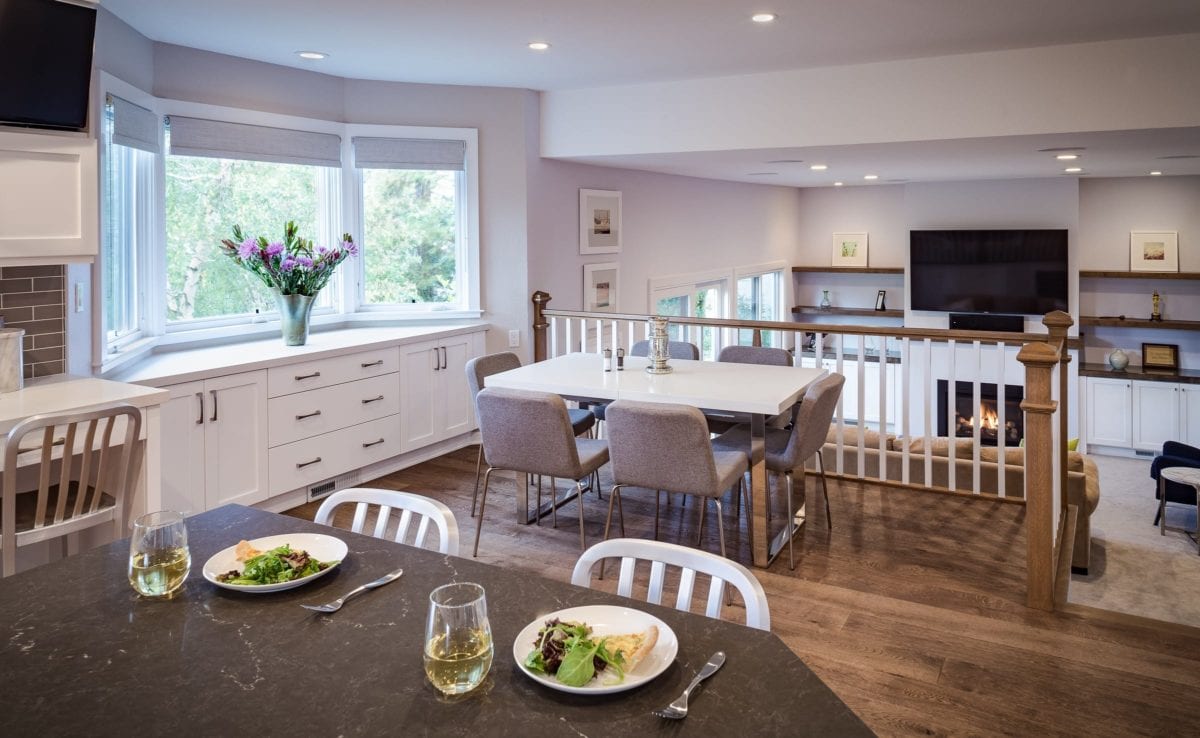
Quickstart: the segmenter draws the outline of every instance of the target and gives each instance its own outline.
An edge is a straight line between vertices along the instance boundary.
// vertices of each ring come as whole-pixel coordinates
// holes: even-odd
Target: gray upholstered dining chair
[[[693,360],[700,360],[700,351],[696,345],[686,341],[668,341],[668,354],[670,359]],[[646,340],[641,340],[634,343],[630,349],[630,356],[641,357],[648,357],[650,342]],[[606,410],[609,403],[596,403],[588,406],[597,420],[604,421],[606,417]]]
[[[780,366],[793,366],[792,355],[786,350],[779,348],[752,346],[732,345],[722,349],[718,356],[718,362],[748,364]],[[723,433],[735,427],[736,423],[729,420],[709,416],[708,421],[708,427],[711,433]],[[767,420],[769,425],[783,426],[789,418],[785,413]],[[791,415],[794,420],[794,408]]]
[[[484,474],[482,496],[480,500],[473,556],[477,555],[490,478],[494,471],[502,470],[574,480],[579,508],[580,551],[586,549],[582,480],[594,473],[609,460],[608,444],[605,440],[575,437],[564,400],[557,394],[498,388],[484,388],[476,397],[484,459],[488,465]],[[554,513],[556,522],[557,492],[552,487]],[[540,508],[541,487],[539,483],[538,502]]]
[[[825,471],[820,451],[824,443],[846,379],[842,374],[832,373],[809,386],[800,404],[791,430],[767,428],[765,441],[766,451],[765,463],[768,471],[783,475],[786,481],[787,519],[790,526],[794,514],[793,485],[793,471],[802,468],[809,458],[816,456],[826,511],[827,523],[831,528],[831,516]],[[748,451],[750,447],[750,430],[748,425],[742,424],[724,433],[713,441],[714,448],[726,451]],[[794,569],[793,538],[788,538],[789,566]]]
[[[486,378],[491,375],[521,367],[520,357],[511,352],[502,352],[473,358],[467,362],[465,369],[473,403],[486,384]],[[568,414],[574,434],[578,436],[591,430],[595,425],[597,418],[589,409],[569,409]],[[483,453],[483,447],[481,443],[477,455],[471,514],[475,515]]]
[[[700,496],[703,500],[712,499],[716,506],[721,556],[726,556],[726,550],[721,495],[736,485],[740,487],[743,475],[748,469],[748,459],[744,451],[724,449],[714,452],[703,413],[699,409],[683,405],[619,400],[609,405],[607,421],[610,425],[609,453],[611,457],[614,486],[610,496],[605,538],[610,530],[614,501],[620,514],[620,489],[627,487],[639,487],[656,491],[655,538],[658,534],[659,491],[676,492]],[[702,502],[698,546],[702,536],[706,502]],[[624,536],[623,514],[621,514],[621,532]]]

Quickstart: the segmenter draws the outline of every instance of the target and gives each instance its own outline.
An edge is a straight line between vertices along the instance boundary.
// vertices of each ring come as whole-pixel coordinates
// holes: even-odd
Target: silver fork
[[[662,718],[681,720],[688,715],[688,702],[689,696],[693,689],[704,680],[716,673],[725,662],[725,655],[724,651],[717,651],[709,660],[679,697],[666,708],[653,711],[653,714]]]
[[[404,573],[402,568],[389,573],[378,579],[367,583],[328,603],[319,605],[301,605],[303,608],[322,613],[332,613],[340,610],[347,600],[365,591],[383,586],[398,579]]]

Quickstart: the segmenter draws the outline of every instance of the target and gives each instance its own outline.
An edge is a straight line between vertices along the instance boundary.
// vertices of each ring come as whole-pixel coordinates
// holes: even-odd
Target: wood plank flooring
[[[833,529],[827,528],[817,481],[809,479],[808,523],[796,540],[798,565],[790,572],[785,554],[768,570],[754,570],[768,594],[774,632],[880,735],[1200,735],[1200,630],[1078,606],[1051,615],[1024,608],[1024,541],[1021,506],[884,488],[848,482],[830,484]],[[579,551],[577,512],[574,502],[559,510],[558,528],[515,524],[513,475],[504,473],[489,494],[479,559],[567,582]],[[474,521],[470,516],[476,446],[471,447],[362,485],[411,491],[440,499],[453,510],[460,524],[463,554],[469,556],[474,540]],[[692,545],[697,535],[698,501],[675,499],[662,509],[662,539]],[[633,490],[623,497],[627,536],[649,538],[653,532],[654,495]],[[725,518],[730,555],[747,562],[750,556],[744,513],[736,523],[728,500]],[[602,502],[589,493],[584,502],[588,544],[601,540],[609,495]],[[701,545],[711,551],[719,550],[711,506]],[[737,602],[726,606],[724,618],[736,620],[743,616]],[[288,512],[311,519],[316,503]],[[612,591],[616,582],[608,578],[594,585]]]

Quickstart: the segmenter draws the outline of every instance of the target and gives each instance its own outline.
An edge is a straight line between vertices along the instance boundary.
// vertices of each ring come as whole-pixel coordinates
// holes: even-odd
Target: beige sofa
[[[1098,504],[1100,495],[1098,470],[1094,461],[1079,452],[1068,452],[1068,502],[1079,507],[1072,562],[1072,568],[1086,572],[1090,562],[1090,516]],[[1006,497],[1022,497],[1024,488],[1024,448],[1007,448],[1005,452],[1004,478]],[[956,439],[954,490],[973,491],[973,453],[971,439]],[[949,438],[938,437],[931,440],[931,485],[949,488]],[[998,448],[985,447],[980,450],[980,493],[999,494],[999,479]],[[902,481],[904,439],[887,434],[883,440],[887,480]],[[925,485],[925,438],[919,437],[909,441],[909,484]],[[864,477],[879,477],[880,437],[877,432],[864,430]],[[846,426],[843,438],[844,453],[842,471],[849,475],[858,475],[858,428]],[[822,453],[826,471],[837,472],[837,427],[831,426]]]

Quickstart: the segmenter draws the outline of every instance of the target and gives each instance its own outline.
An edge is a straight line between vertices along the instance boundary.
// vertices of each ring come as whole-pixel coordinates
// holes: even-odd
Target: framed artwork
[[[617,312],[619,277],[619,264],[615,262],[588,264],[583,265],[583,285],[584,291],[583,310],[587,312]]]
[[[886,310],[886,290],[879,290],[877,294],[877,298],[875,308],[876,311],[882,311]]]
[[[1131,232],[1130,243],[1130,270],[1152,272],[1178,272],[1178,232]]]
[[[620,253],[622,244],[621,191],[579,189],[579,253],[583,255]]]
[[[1142,364],[1144,369],[1167,369],[1174,370],[1178,369],[1178,345],[1169,344],[1142,343]]]
[[[833,233],[832,266],[837,267],[866,267],[868,263],[868,233]]]

